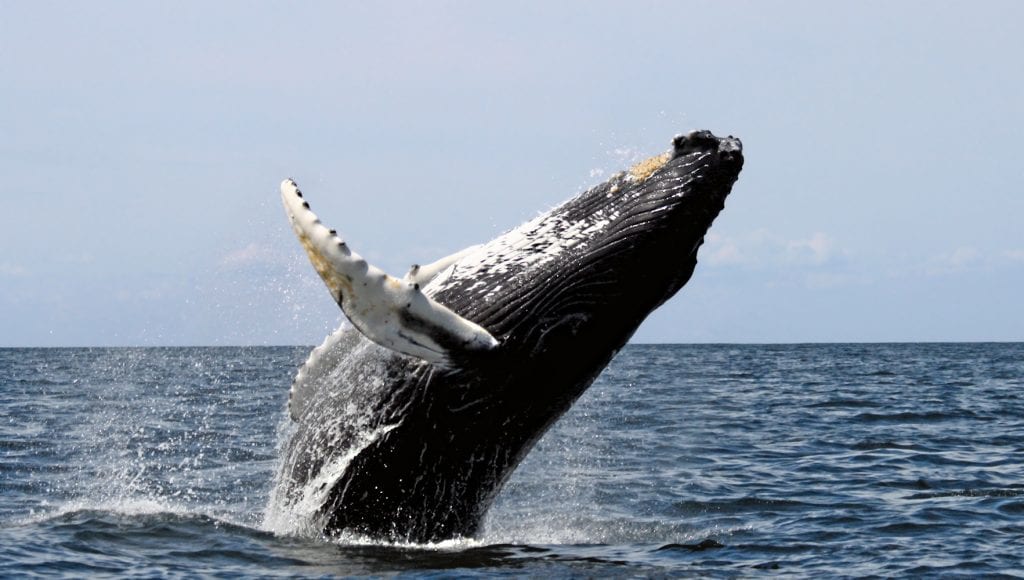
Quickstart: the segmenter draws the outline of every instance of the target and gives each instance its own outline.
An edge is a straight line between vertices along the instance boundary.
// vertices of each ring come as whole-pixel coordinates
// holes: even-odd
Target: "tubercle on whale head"
[[[695,130],[685,134],[680,134],[674,137],[671,150],[646,159],[633,165],[627,172],[629,178],[634,181],[644,181],[671,161],[689,154],[712,151],[716,153],[721,160],[729,162],[742,161],[742,144],[740,140],[730,135],[724,138],[718,138],[709,131],[705,130]]]
[[[689,280],[697,261],[697,251],[703,243],[705,234],[722,209],[744,164],[742,141],[732,136],[718,137],[706,130],[696,130],[675,136],[666,160],[637,185],[633,211],[649,217],[641,220],[646,234],[633,238],[634,257],[622,262],[622,268],[634,276],[643,277],[652,290],[661,285],[665,291],[649,309],[655,309],[671,297]],[[627,220],[620,230],[624,232],[636,226]],[[616,241],[620,234],[613,229],[607,240]]]
[[[705,130],[697,130],[684,134],[677,135],[673,140],[673,157],[678,157],[693,152],[712,150],[728,158],[742,155],[742,142],[731,135],[723,138],[718,138],[709,131]]]
[[[742,168],[744,159],[741,140],[731,136],[720,138],[705,129],[675,136],[669,151],[636,164],[629,170],[624,179],[614,178],[592,189],[599,194],[605,190],[618,194],[608,197],[604,208],[590,204],[591,211],[614,216],[602,236],[595,236],[594,241],[602,245],[614,239],[619,230],[644,230],[643,236],[637,236],[633,241],[650,241],[658,238],[651,232],[670,227],[677,232],[694,233],[700,230],[701,237],[719,212]]]

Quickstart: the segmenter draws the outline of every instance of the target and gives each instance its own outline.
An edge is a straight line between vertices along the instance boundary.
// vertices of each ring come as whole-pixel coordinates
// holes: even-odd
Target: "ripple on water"
[[[0,576],[88,576],[441,576],[751,576],[766,572],[797,576],[1020,575],[1024,516],[1024,398],[1020,394],[1024,345],[656,345],[627,347],[577,404],[537,445],[497,499],[480,538],[426,546],[384,545],[370,541],[279,535],[260,526],[274,474],[288,382],[308,349],[114,349],[0,350],[0,400],[7,420],[0,422]]]

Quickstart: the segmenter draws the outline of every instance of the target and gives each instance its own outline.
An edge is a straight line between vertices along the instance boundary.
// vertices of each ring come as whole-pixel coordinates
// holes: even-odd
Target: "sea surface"
[[[0,365],[0,577],[287,577],[298,576],[731,577],[1024,576],[1024,344],[852,344],[848,345],[633,345],[626,347],[572,410],[543,438],[505,486],[479,537],[423,546],[340,543],[279,533],[263,522],[287,422],[285,407],[291,376],[310,350],[306,347],[1,349]]]

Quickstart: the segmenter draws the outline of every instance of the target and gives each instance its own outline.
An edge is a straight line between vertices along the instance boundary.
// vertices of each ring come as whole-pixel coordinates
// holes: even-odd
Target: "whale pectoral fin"
[[[426,265],[413,265],[403,279],[404,281],[424,286],[432,280],[440,273],[469,254],[481,247],[479,244],[467,248]]]
[[[310,209],[294,181],[287,179],[281,183],[282,200],[293,229],[315,268],[333,297],[356,329],[375,343],[395,351],[434,363],[448,364],[457,353],[493,349],[499,342],[486,330],[421,293],[418,282],[397,279],[369,264],[358,254],[354,252],[337,236],[337,232],[326,227]]]
[[[398,323],[395,333],[399,338],[397,350],[411,354],[408,350],[410,346],[430,354],[413,355],[433,362],[448,363],[454,354],[494,349],[499,343],[490,333],[478,325],[460,316],[443,305],[426,296],[419,288],[419,284],[407,284],[404,290],[396,291],[404,305],[397,309]],[[435,359],[432,355],[440,357]]]

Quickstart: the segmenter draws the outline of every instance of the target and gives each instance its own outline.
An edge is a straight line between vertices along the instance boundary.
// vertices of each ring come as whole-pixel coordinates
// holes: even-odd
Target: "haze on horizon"
[[[0,105],[0,346],[314,344],[339,324],[340,314],[292,236],[277,196],[281,178],[295,177],[320,216],[372,262],[394,274],[499,234],[630,164],[667,148],[673,135],[700,127],[742,138],[747,162],[725,209],[711,229],[691,283],[643,325],[635,342],[1024,341],[1024,227],[1024,68],[1023,4],[1016,2],[705,2],[469,3],[235,3],[85,3],[5,2],[0,10],[0,67],[5,79]]]

